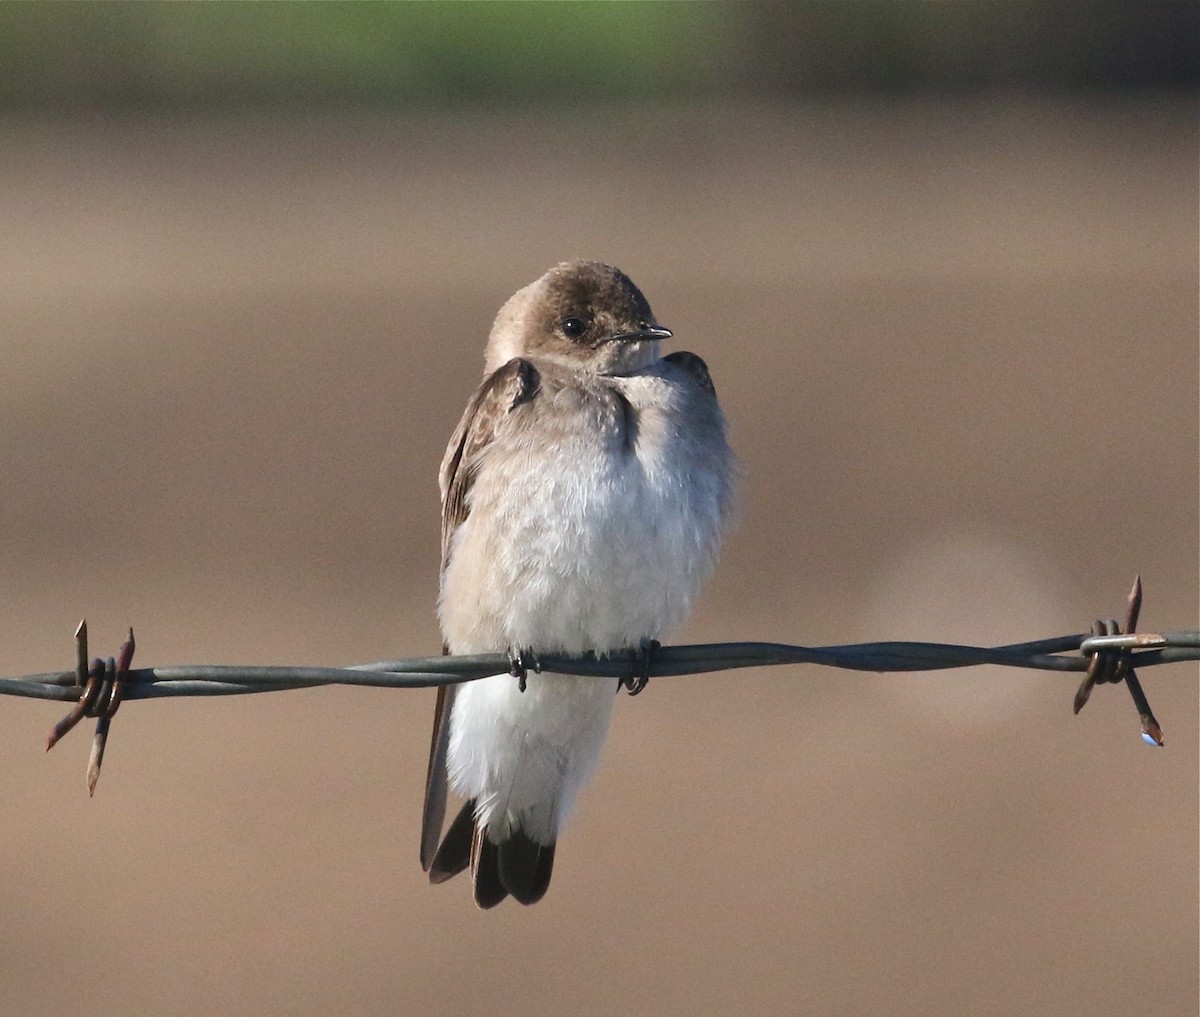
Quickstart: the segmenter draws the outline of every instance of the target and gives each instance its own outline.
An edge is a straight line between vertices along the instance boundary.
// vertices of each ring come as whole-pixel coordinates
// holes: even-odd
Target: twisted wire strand
[[[1150,745],[1163,746],[1163,733],[1136,675],[1137,667],[1200,659],[1200,631],[1149,634],[1135,632],[1143,596],[1139,576],[1129,594],[1124,625],[1114,620],[1093,622],[1092,632],[993,647],[902,641],[816,647],[761,642],[740,642],[649,647],[582,656],[485,654],[411,658],[334,668],[279,666],[206,665],[133,669],[135,642],[132,628],[116,657],[89,659],[87,621],[80,622],[75,634],[75,669],[0,680],[0,695],[67,701],[75,704],[51,730],[46,747],[50,749],[86,716],[97,721],[87,772],[88,794],[94,794],[113,717],[124,699],[248,694],[337,685],[401,688],[423,688],[455,684],[511,672],[525,689],[527,657],[536,671],[615,678],[632,696],[640,692],[649,678],[702,674],[751,667],[811,664],[868,672],[904,672],[941,670],[982,664],[1084,673],[1073,704],[1077,714],[1098,684],[1126,684],[1139,715],[1143,737]]]
[[[906,641],[891,641],[817,647],[765,642],[739,642],[662,646],[654,652],[648,671],[650,678],[696,675],[753,667],[812,664],[865,672],[917,672],[986,665],[1069,672],[1086,672],[1091,654],[1109,651],[1128,651],[1132,668],[1200,660],[1200,630],[1151,634],[1096,636],[1085,633],[993,647]],[[511,662],[505,653],[411,658],[354,665],[342,668],[290,666],[200,665],[129,669],[123,699],[249,694],[339,685],[391,688],[428,688],[470,681],[509,671]],[[0,695],[74,702],[83,694],[75,670],[0,679]],[[588,676],[627,678],[638,665],[631,652],[573,657],[545,655],[538,660],[540,670]]]

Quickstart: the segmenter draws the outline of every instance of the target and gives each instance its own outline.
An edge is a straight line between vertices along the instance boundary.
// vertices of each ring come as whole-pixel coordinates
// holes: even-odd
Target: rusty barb
[[[1112,619],[1093,623],[1091,632],[992,647],[901,641],[813,647],[778,643],[740,642],[663,646],[649,643],[625,652],[568,656],[539,653],[533,658],[544,672],[616,678],[615,690],[641,691],[650,678],[702,674],[752,667],[807,664],[878,673],[941,670],[983,664],[1085,674],[1073,701],[1077,714],[1098,684],[1126,684],[1140,716],[1142,737],[1148,744],[1162,746],[1163,735],[1134,669],[1200,659],[1200,630],[1148,634],[1136,632],[1142,601],[1140,576],[1130,592],[1123,625]],[[343,667],[200,665],[131,669],[135,645],[132,629],[116,658],[88,660],[87,625],[81,622],[75,635],[75,670],[0,679],[0,695],[57,700],[75,704],[52,730],[47,747],[52,747],[85,716],[98,719],[87,774],[89,794],[95,791],[112,717],[123,699],[248,694],[338,685],[396,688],[426,688],[452,685],[510,671],[513,654],[500,653],[410,658]]]
[[[46,748],[47,752],[85,717],[98,718],[87,770],[88,795],[93,795],[99,778],[110,724],[120,705],[136,645],[132,628],[116,659],[109,657],[106,661],[96,657],[88,664],[88,644],[86,620],[82,620],[76,631],[76,683],[81,689],[77,704],[51,729]]]
[[[1135,636],[1143,595],[1140,574],[1135,580],[1127,600],[1127,608],[1123,628],[1114,619],[1094,621],[1092,627],[1093,638],[1081,644],[1081,652],[1086,655],[1090,650],[1091,658],[1085,676],[1076,693],[1073,706],[1074,713],[1078,714],[1088,700],[1095,685],[1126,683],[1141,720],[1143,739],[1149,744],[1161,747],[1164,743],[1162,729],[1154,715],[1131,663],[1131,650],[1135,647],[1162,646],[1162,637],[1155,635],[1118,641],[1110,639],[1102,642],[1100,637]]]

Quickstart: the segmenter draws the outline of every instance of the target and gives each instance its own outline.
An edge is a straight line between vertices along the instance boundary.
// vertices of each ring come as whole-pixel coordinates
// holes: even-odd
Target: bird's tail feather
[[[470,863],[474,825],[474,810],[475,804],[474,799],[467,801],[447,831],[431,862],[429,869],[430,882],[436,884],[444,882],[466,869]]]
[[[539,901],[548,889],[553,867],[555,844],[544,845],[536,842],[521,831],[514,831],[501,844],[494,843],[486,835],[486,828],[475,821],[475,800],[466,802],[446,832],[430,865],[429,876],[431,883],[442,883],[470,867],[475,901],[482,908],[494,907],[511,894],[520,904],[529,905]]]
[[[516,831],[506,840],[497,846],[499,881],[517,901],[524,905],[530,905],[540,900],[547,891],[551,877],[555,852],[555,844],[543,845],[537,843],[520,831]]]

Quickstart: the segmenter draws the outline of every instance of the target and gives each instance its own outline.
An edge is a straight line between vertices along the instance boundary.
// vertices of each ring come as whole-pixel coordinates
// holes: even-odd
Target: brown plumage
[[[719,409],[702,359],[686,352],[660,359],[657,344],[671,333],[658,325],[644,296],[621,271],[593,261],[560,264],[510,299],[499,312],[489,340],[485,378],[471,399],[447,447],[439,477],[442,500],[442,593],[438,609],[449,652],[553,652],[614,651],[657,636],[666,621],[680,617],[713,561],[730,494],[730,459]],[[615,688],[590,680],[530,674],[528,695],[507,675],[438,691],[427,776],[420,856],[431,882],[441,883],[470,868],[476,904],[489,909],[508,897],[530,905],[544,896],[552,874],[559,823],[599,753]],[[629,588],[624,566],[611,563],[617,547],[586,536],[592,527],[644,540],[652,575]],[[652,514],[627,517],[604,485],[589,493],[598,469],[623,478],[630,499]],[[442,836],[451,774],[468,799]],[[561,584],[562,597],[523,599],[544,583]],[[458,729],[456,705],[470,700],[468,736]],[[537,518],[532,549],[512,534]],[[530,628],[524,641],[505,627],[504,618]],[[670,521],[659,530],[653,517]]]

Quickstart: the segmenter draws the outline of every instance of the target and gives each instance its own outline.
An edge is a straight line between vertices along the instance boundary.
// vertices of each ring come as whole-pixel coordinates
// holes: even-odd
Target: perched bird
[[[507,652],[514,671],[438,690],[423,819],[420,859],[432,882],[441,883],[470,866],[476,904],[491,908],[509,895],[525,905],[539,901],[549,885],[559,830],[599,758],[619,683],[609,678],[526,672],[536,655],[652,651],[654,640],[687,617],[700,585],[713,568],[733,498],[733,461],[707,366],[691,352],[660,355],[660,343],[673,334],[658,324],[644,295],[621,270],[589,260],[559,264],[503,304],[487,343],[485,374],[449,443],[440,471],[442,553],[439,617],[446,653]],[[449,788],[467,800],[440,842]]]

